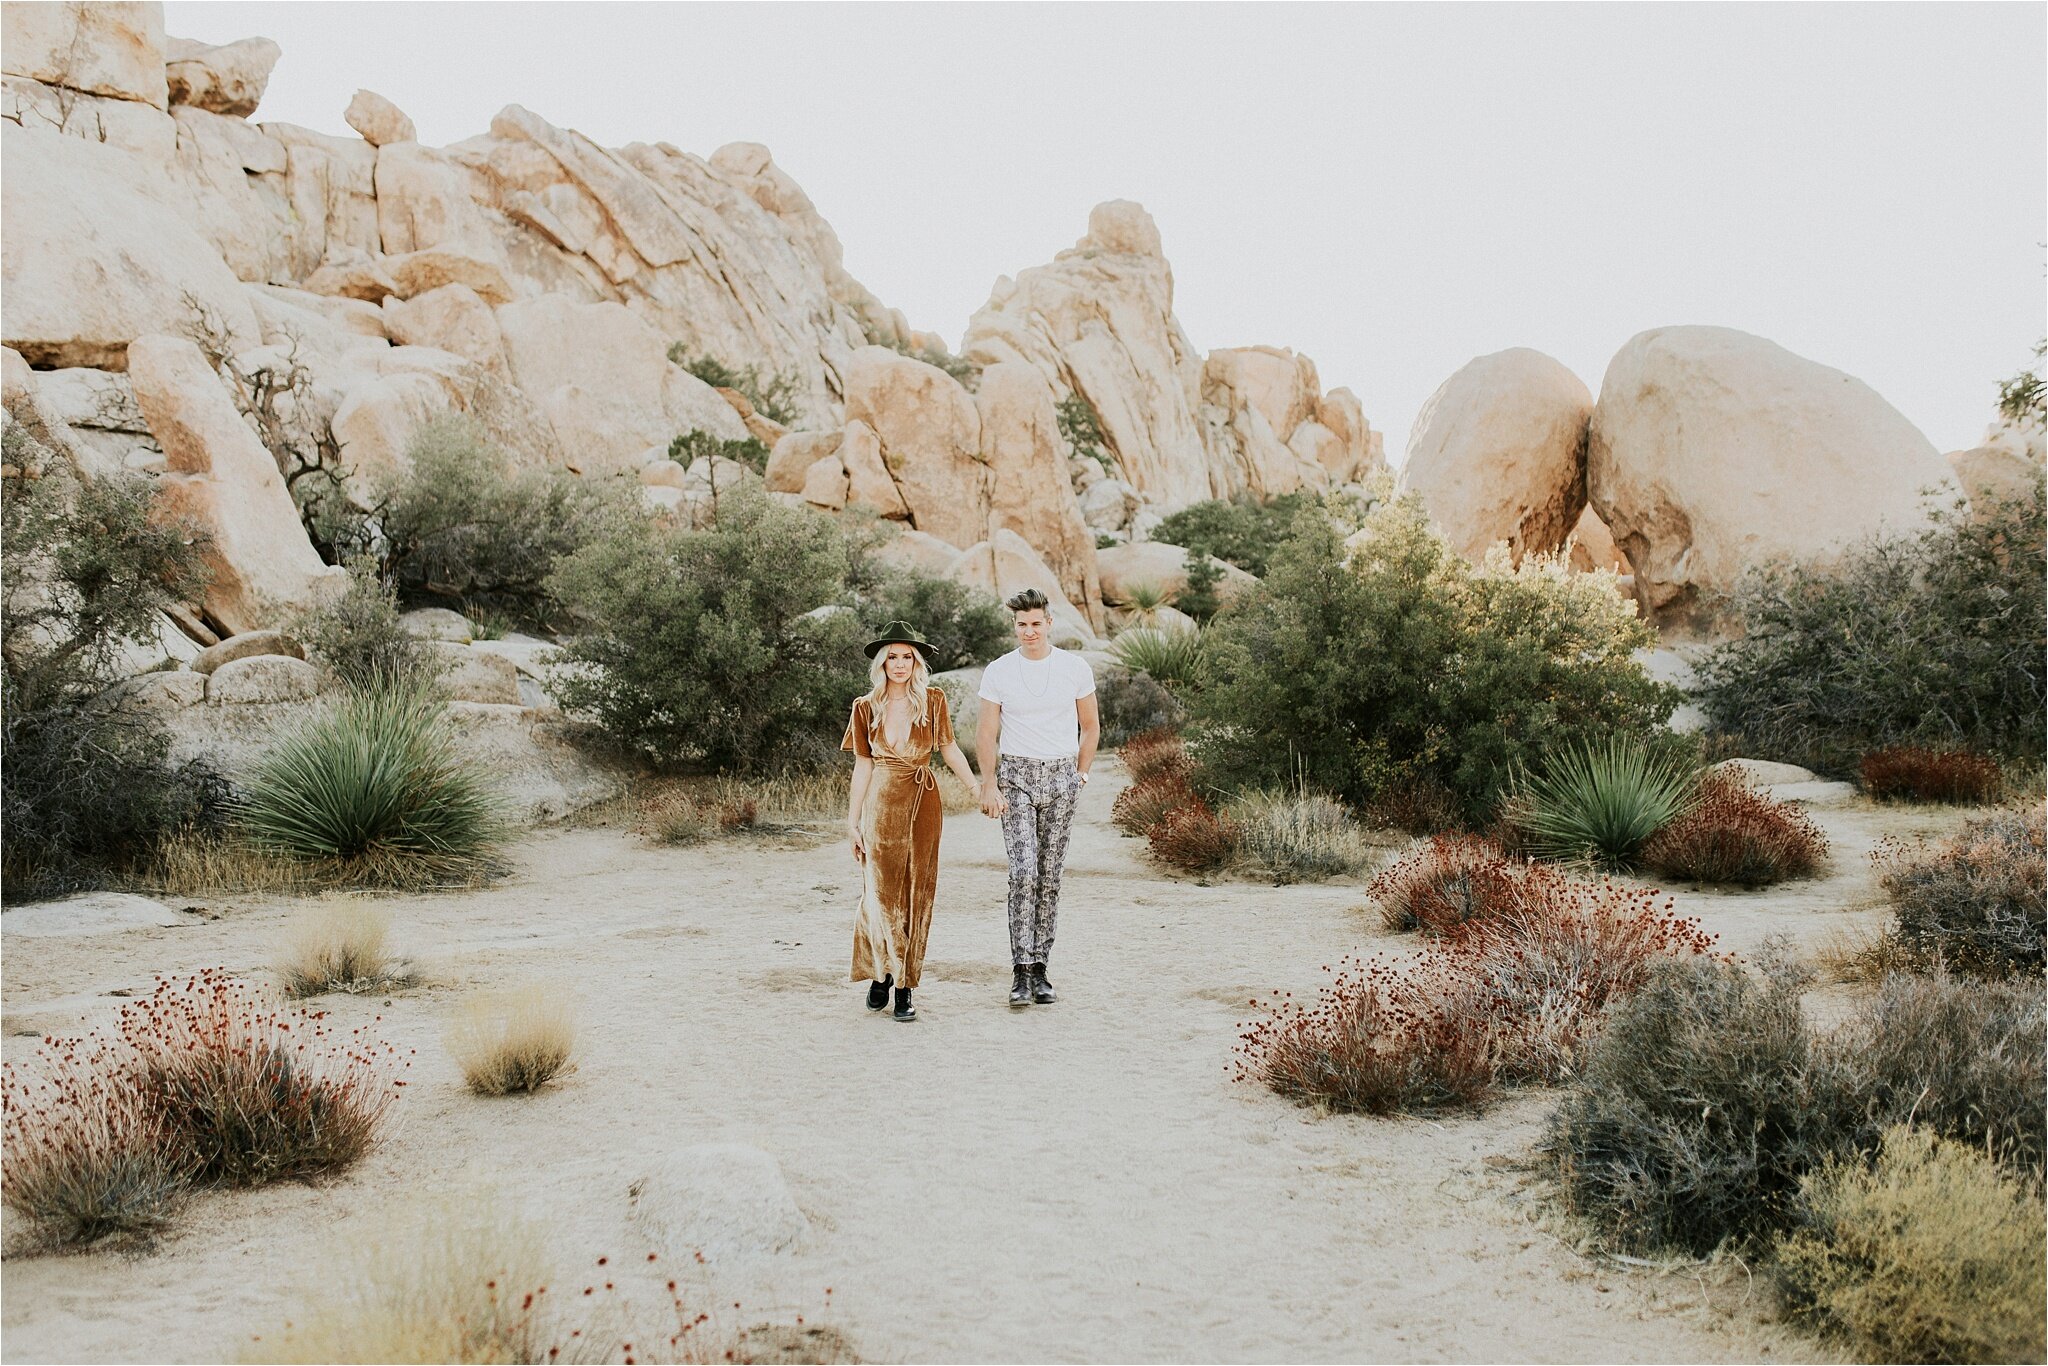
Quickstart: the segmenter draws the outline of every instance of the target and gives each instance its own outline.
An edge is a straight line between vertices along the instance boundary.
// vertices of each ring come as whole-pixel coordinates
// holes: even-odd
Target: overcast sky
[[[914,323],[956,341],[995,281],[1073,244],[1097,201],[1134,198],[1154,213],[1176,275],[1178,314],[1197,346],[1284,344],[1315,358],[1326,387],[1349,385],[1396,454],[1427,395],[1468,358],[1519,344],[1556,355],[1597,391],[1608,360],[1632,334],[1664,324],[1711,323],[1746,329],[1866,380],[1947,451],[1973,444],[1992,415],[1995,381],[2018,370],[2043,332],[2048,8],[2038,4],[1496,5],[225,3],[173,0],[164,7],[170,34],[216,42],[262,33],[285,49],[257,116],[347,134],[340,112],[359,85],[394,99],[436,146],[484,132],[495,111],[514,102],[608,145],[663,140],[704,155],[730,140],[765,142],[839,232],[849,270]]]

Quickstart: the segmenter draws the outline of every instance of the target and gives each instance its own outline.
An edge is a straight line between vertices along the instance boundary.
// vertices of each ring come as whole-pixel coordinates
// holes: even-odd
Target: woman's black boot
[[[893,981],[893,973],[878,981],[871,982],[866,999],[867,1008],[872,1011],[880,1011],[888,1005],[890,992]]]

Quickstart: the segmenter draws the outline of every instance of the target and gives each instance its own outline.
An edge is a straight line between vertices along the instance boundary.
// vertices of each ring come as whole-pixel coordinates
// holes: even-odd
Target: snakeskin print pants
[[[1006,755],[998,758],[997,785],[1009,805],[1001,821],[1009,868],[1008,916],[1013,965],[1046,964],[1053,944],[1064,859],[1081,786],[1075,758],[1037,759]]]

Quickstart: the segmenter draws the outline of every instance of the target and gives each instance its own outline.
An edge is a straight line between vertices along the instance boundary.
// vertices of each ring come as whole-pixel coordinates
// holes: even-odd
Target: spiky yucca
[[[1563,861],[1582,861],[1613,869],[1630,866],[1644,842],[1689,809],[1696,780],[1691,765],[1675,756],[1655,752],[1635,737],[1618,735],[1554,754],[1540,772],[1519,774],[1509,805],[1509,818],[1530,850],[1540,856]]]
[[[1123,667],[1146,674],[1169,687],[1186,686],[1196,681],[1202,655],[1203,635],[1199,629],[1138,627],[1124,631],[1112,642],[1112,650]]]

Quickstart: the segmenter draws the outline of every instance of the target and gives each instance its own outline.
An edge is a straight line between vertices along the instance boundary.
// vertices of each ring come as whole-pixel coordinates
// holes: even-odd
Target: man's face
[[[1033,650],[1046,640],[1049,624],[1047,613],[1042,609],[1034,609],[1014,613],[1015,636],[1020,645]]]

